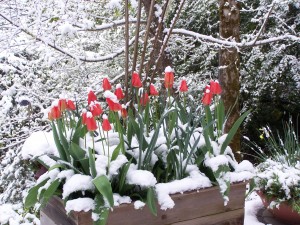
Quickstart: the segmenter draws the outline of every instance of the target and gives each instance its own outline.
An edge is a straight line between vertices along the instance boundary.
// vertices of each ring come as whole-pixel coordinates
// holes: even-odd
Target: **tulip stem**
[[[103,149],[104,156],[105,154],[105,150],[104,146],[103,141],[106,141],[105,136],[103,139],[102,137],[100,126],[100,122],[98,121],[97,120],[98,124],[98,127],[100,139],[102,139],[101,141]]]
[[[107,133],[107,139],[108,153],[108,166],[107,175],[109,173],[110,163],[110,154],[109,145],[109,141],[108,130]]]

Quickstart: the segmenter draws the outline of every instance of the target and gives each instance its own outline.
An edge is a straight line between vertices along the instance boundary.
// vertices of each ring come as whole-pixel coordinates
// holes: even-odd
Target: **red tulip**
[[[181,82],[179,90],[181,92],[187,92],[188,90],[188,88],[187,83],[185,79],[184,78]]]
[[[105,131],[107,131],[111,130],[111,126],[109,121],[107,115],[103,115],[102,129]]]
[[[108,79],[109,78],[104,78],[103,81],[102,86],[104,90],[111,90],[112,88],[110,83]]]
[[[121,115],[123,119],[127,118],[128,114],[127,109],[126,111],[126,107],[127,106],[123,105],[122,104]]]
[[[149,101],[149,97],[147,93],[144,93],[142,97],[140,99],[140,103],[142,106],[146,106]]]
[[[82,112],[81,117],[82,115],[82,124],[85,125],[86,125],[87,115],[87,113],[85,109],[83,109]]]
[[[53,117],[51,111],[49,111],[48,114],[48,118],[51,122],[53,119]]]
[[[158,96],[159,94],[157,90],[153,84],[150,84],[150,96]]]
[[[220,85],[218,81],[216,79],[215,81],[211,80],[210,83],[210,89],[212,94],[221,94],[222,90]]]
[[[59,119],[61,116],[61,112],[59,106],[53,106],[51,110],[51,113],[52,119]]]
[[[165,73],[165,78],[164,80],[165,84],[165,88],[171,88],[173,87],[174,79],[174,74],[172,69],[169,65],[167,68],[166,66]]]
[[[97,97],[93,91],[91,89],[88,94],[88,104],[89,106],[92,101],[97,101]]]
[[[86,120],[87,130],[89,131],[93,131],[97,129],[97,126],[96,121],[91,112],[87,112],[86,115]]]
[[[94,102],[96,101],[92,102],[91,103],[89,106],[89,108],[91,112],[94,117],[99,116],[103,113],[103,111],[100,104],[98,103],[100,102]]]
[[[132,77],[132,86],[138,88],[142,87],[142,83],[140,79],[139,74],[137,72],[133,72]]]
[[[60,111],[63,111],[61,112],[65,111],[66,107],[67,109],[67,104],[66,99],[59,99],[59,102],[58,103]]]
[[[121,84],[118,84],[116,87],[115,93],[114,93],[117,97],[118,100],[120,100],[124,98],[125,97],[121,87]]]
[[[202,103],[205,105],[210,105],[212,100],[212,94],[210,90],[211,89],[206,89],[204,95],[202,99]]]
[[[118,104],[120,103],[114,101],[109,98],[106,98],[106,102],[108,103],[109,109],[109,110],[114,111],[120,111],[122,107],[121,108],[121,104]]]
[[[69,110],[75,110],[76,108],[76,107],[73,101],[72,100],[68,100],[66,101],[67,105],[66,103],[66,108]]]

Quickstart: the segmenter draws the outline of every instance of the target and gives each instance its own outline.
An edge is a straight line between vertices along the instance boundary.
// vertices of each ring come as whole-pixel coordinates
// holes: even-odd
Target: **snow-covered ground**
[[[35,216],[31,214],[27,214],[26,216],[21,216],[24,212],[21,204],[15,205],[9,204],[5,204],[0,206],[0,224],[3,225],[7,224],[12,225],[38,225],[39,221]],[[264,225],[264,224],[258,221],[256,215],[259,209],[263,207],[262,203],[260,199],[256,194],[253,194],[247,198],[245,205],[245,220],[244,225]]]

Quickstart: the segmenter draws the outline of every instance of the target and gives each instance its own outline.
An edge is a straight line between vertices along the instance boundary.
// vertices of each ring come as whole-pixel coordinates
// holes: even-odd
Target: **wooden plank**
[[[219,214],[211,215],[194,219],[192,220],[184,221],[176,223],[171,224],[174,225],[243,225],[244,223],[244,210],[242,209],[238,209],[236,210],[230,211]]]
[[[143,209],[135,210],[133,204],[125,204],[114,208],[113,212],[110,212],[108,220],[108,225],[130,224],[131,225],[164,225],[177,223],[183,221],[193,220],[202,217],[208,217],[210,216],[218,218],[217,214],[223,215],[226,212],[237,210],[244,212],[244,207],[246,183],[232,184],[229,197],[230,199],[229,204],[225,207],[218,187],[209,188],[187,193],[171,195],[175,205],[173,209],[169,209],[165,211],[159,210],[157,217],[151,214],[149,210],[146,206]],[[41,225],[92,225],[91,212],[72,212],[69,217],[66,214],[62,201],[58,197],[53,197],[47,206],[42,210],[41,219]],[[54,224],[49,223],[49,218],[54,218]],[[219,217],[224,219],[224,215]],[[232,218],[228,217],[229,221]]]

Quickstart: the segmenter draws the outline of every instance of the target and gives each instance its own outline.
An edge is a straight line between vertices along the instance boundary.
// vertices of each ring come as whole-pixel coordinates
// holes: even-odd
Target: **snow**
[[[170,194],[181,193],[188,191],[197,190],[202,188],[211,187],[212,185],[209,179],[198,171],[196,170],[191,170],[190,172],[190,176],[180,180],[176,180],[168,183],[159,183],[155,185],[156,192],[159,205],[162,210],[170,209],[174,207],[175,203],[174,202],[170,196]]]
[[[217,171],[219,168],[219,166],[224,165],[228,165],[228,160],[226,156],[224,155],[217,155],[217,156],[210,158],[205,159],[204,163],[205,163],[206,166],[211,168],[213,171]]]
[[[76,212],[82,211],[87,212],[94,209],[95,207],[95,203],[93,199],[89,198],[78,198],[76,199],[67,201],[66,203],[66,207],[65,208],[67,213],[70,213],[72,211],[78,211]]]
[[[18,215],[13,209],[11,204],[5,204],[0,206],[0,224],[6,224],[10,222],[11,220],[15,220],[16,217],[18,217]]]
[[[114,193],[113,196],[114,202],[114,206],[119,206],[121,204],[130,204],[132,201],[130,197],[128,196],[121,196],[117,193]]]
[[[71,193],[79,191],[84,191],[89,190],[94,191],[95,188],[92,182],[92,177],[90,176],[78,174],[76,174],[69,178],[63,186],[63,190],[62,197],[64,199],[70,195]]]
[[[138,200],[134,202],[134,207],[136,210],[141,209],[145,206],[145,203],[139,200]]]
[[[32,133],[28,139],[27,138],[22,148],[22,157],[25,159],[29,159],[37,157],[45,154],[50,155],[58,155],[55,145],[52,132],[39,131]]]
[[[126,176],[126,180],[128,184],[133,184],[138,185],[144,188],[151,187],[155,186],[155,185],[157,182],[156,178],[154,176],[151,172],[144,170],[136,170],[131,167],[130,167]]]

